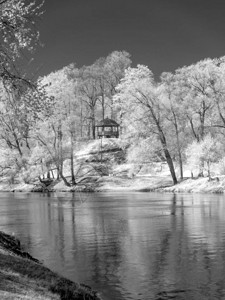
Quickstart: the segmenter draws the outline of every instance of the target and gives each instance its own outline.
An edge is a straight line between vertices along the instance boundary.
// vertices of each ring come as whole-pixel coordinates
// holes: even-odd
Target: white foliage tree
[[[205,170],[207,171],[209,178],[211,178],[211,164],[214,162],[218,162],[222,155],[222,151],[221,150],[222,146],[220,142],[219,142],[209,134],[205,136],[203,140],[199,142],[195,141],[193,141],[193,143],[189,145],[186,151],[187,161],[187,163],[190,169],[195,169],[199,167],[199,165],[202,165]]]

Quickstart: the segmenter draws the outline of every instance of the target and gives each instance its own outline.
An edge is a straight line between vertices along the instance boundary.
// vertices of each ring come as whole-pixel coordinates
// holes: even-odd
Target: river
[[[76,194],[66,193],[43,194],[35,193],[0,193],[0,230],[10,234],[14,233],[22,242],[33,256],[43,261],[46,266],[75,281],[84,283],[99,291],[104,300],[149,300],[171,299],[204,300],[225,299],[225,197],[221,195],[190,194],[132,193],[107,193]]]

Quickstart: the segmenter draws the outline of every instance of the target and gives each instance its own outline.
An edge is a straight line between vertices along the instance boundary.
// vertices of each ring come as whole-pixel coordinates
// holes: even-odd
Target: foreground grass
[[[45,267],[40,263],[25,252],[22,251],[18,241],[12,237],[1,232],[0,233],[0,299],[31,299],[44,300],[52,299],[71,300],[76,299],[81,300],[96,300],[100,299],[96,292],[92,291],[90,287],[80,284],[75,283],[67,279],[62,277]]]

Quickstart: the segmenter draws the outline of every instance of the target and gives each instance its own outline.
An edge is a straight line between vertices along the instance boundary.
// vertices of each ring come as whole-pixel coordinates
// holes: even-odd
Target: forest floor
[[[23,251],[18,240],[13,237],[2,232],[0,232],[0,299],[7,300],[12,299],[41,300],[66,299],[71,300],[75,299],[90,300],[99,300],[100,298],[96,292],[92,291],[90,287],[80,284],[75,283],[56,274],[44,266],[37,260],[32,257],[26,252]]]

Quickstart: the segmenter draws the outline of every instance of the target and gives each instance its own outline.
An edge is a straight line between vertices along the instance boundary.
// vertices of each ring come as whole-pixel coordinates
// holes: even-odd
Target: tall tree
[[[183,179],[183,159],[185,155],[185,147],[187,146],[188,142],[187,120],[184,116],[186,112],[185,112],[180,100],[179,95],[180,97],[180,89],[176,82],[175,77],[172,73],[163,73],[161,76],[161,100],[165,110],[167,112],[165,118],[169,121],[167,129],[170,133],[171,137],[170,140],[172,144],[173,142],[174,148],[173,152],[175,155],[179,163],[180,173],[180,178]]]
[[[194,65],[193,65],[176,70],[174,77],[177,87],[176,91],[179,102],[183,107],[185,114],[190,126],[191,130],[193,136],[198,142],[202,140],[207,133],[207,129],[209,126],[209,117],[212,111],[214,104],[212,100],[212,94],[210,86],[211,77],[210,72],[210,60],[203,60]]]
[[[119,83],[122,78],[124,77],[126,69],[131,66],[131,56],[128,52],[124,51],[114,51],[106,57],[105,62],[104,68],[105,70],[105,79],[106,83],[105,84],[107,87],[108,91],[108,95],[110,102],[111,114],[111,118],[114,119],[116,114],[115,109],[114,100],[113,96],[115,95],[116,91],[116,87]]]
[[[66,67],[58,71],[52,73],[40,79],[42,85],[45,89],[48,96],[53,98],[55,103],[54,110],[50,118],[45,119],[45,132],[41,125],[40,130],[36,131],[37,138],[49,152],[61,178],[66,182],[66,180],[63,174],[63,163],[66,158],[70,158],[71,164],[71,172],[72,184],[75,185],[74,164],[74,145],[76,137],[79,136],[79,100],[76,96],[76,83],[69,78],[68,76],[71,67]],[[66,184],[69,185],[68,181]]]
[[[169,168],[174,184],[178,183],[173,162],[168,145],[166,135],[166,128],[164,122],[165,117],[164,113],[166,112],[162,108],[162,104],[160,101],[160,90],[158,86],[154,81],[152,72],[145,66],[141,65],[138,65],[137,68],[128,68],[125,72],[125,76],[117,87],[118,93],[114,98],[119,104],[122,110],[127,116],[131,122],[135,122],[138,112],[138,120],[142,122],[143,126],[146,121],[149,125],[151,132],[157,135],[162,147],[162,150]]]
[[[96,68],[93,64],[92,66],[84,66],[79,70],[79,74],[77,79],[79,88],[79,91],[81,95],[81,98],[88,110],[88,116],[85,117],[90,121],[89,123],[90,129],[89,137],[91,137],[95,140],[95,135],[96,115],[96,111],[97,103],[99,95],[98,84],[98,79],[96,73]]]
[[[208,66],[209,78],[208,85],[211,92],[211,93],[210,97],[213,104],[214,108],[210,117],[210,124],[212,128],[222,129],[224,132],[225,126],[225,101],[224,103],[225,95],[225,57],[220,57],[222,58],[217,58],[212,60],[208,60],[209,68]]]
[[[53,103],[51,98],[47,97],[43,90],[37,87],[28,86],[24,86],[23,91],[17,89],[17,87],[15,88],[10,84],[3,84],[3,82],[0,86],[0,105],[1,109],[0,116],[0,122],[1,126],[0,131],[0,135],[1,139],[5,141],[8,146],[12,149],[16,149],[21,157],[24,155],[22,150],[25,145],[27,149],[30,149],[30,141],[32,137],[30,133],[32,129],[35,125],[38,120],[42,119],[42,115],[48,115],[51,111],[52,105]]]

